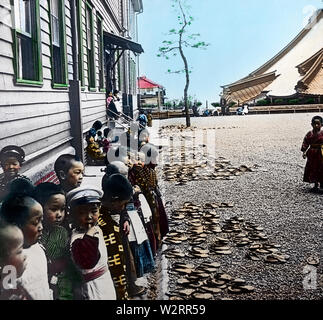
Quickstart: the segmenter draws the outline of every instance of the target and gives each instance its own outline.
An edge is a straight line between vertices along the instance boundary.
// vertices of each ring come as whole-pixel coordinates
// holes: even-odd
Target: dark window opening
[[[92,11],[90,7],[87,7],[86,14],[86,27],[87,43],[86,47],[87,47],[88,70],[88,84],[89,88],[95,88],[95,75],[94,58],[94,54],[93,33],[93,18]]]
[[[40,57],[39,34],[37,20],[36,7],[39,3],[35,0],[18,0],[15,4],[15,22],[16,26],[15,31],[15,36],[16,48],[15,52],[16,74],[16,79],[18,83],[22,80],[35,81],[41,81],[41,62]]]
[[[97,28],[98,44],[99,48],[98,53],[98,57],[99,81],[99,88],[102,89],[104,88],[104,65],[103,58],[104,60],[103,51],[103,32],[102,19],[98,17],[97,18]]]
[[[66,62],[64,49],[65,47],[65,35],[63,31],[64,27],[63,25],[64,21],[64,3],[60,0],[51,0],[50,15],[51,13],[51,29],[52,51],[52,68],[53,84],[67,84],[66,70]]]

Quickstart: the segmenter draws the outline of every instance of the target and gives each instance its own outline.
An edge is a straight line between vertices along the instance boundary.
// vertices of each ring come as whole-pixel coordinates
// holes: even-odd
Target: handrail
[[[114,113],[112,114],[119,116],[120,114],[124,116],[128,117],[132,121],[125,119],[129,126],[130,124],[130,122],[135,122],[135,120],[121,112],[118,112],[121,114],[115,113],[114,111],[110,110],[107,111]],[[145,126],[144,126],[139,123],[138,123],[141,128],[145,128]],[[120,124],[119,121],[118,123]]]

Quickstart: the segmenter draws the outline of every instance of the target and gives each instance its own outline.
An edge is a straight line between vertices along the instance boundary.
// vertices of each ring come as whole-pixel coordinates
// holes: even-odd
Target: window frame
[[[99,72],[99,76],[98,87],[100,92],[106,92],[105,86],[104,57],[104,46],[103,23],[104,19],[102,17],[98,12],[96,17],[97,19],[97,32],[98,36],[100,33],[101,40],[100,42],[98,37],[98,56],[99,64],[98,68]],[[98,30],[99,24],[100,23],[101,30]],[[100,77],[102,77],[102,85],[101,87],[101,82]],[[100,71],[100,63],[102,67]],[[101,54],[101,58],[100,56]]]
[[[78,59],[79,69],[78,67],[79,73],[79,78],[78,80],[80,81],[81,89],[83,92],[85,90],[84,69],[84,61],[83,57],[84,53],[83,48],[83,29],[82,8],[82,0],[77,0],[77,19],[78,39]]]
[[[88,37],[87,33],[88,29],[88,24],[89,22],[89,27],[91,34],[91,44],[90,42],[91,50],[91,57],[88,57],[88,48],[87,46],[87,50],[88,78],[88,90],[91,91],[95,92],[97,91],[96,84],[96,73],[95,56],[94,35],[94,23],[93,6],[90,2],[86,1],[86,10],[85,14],[86,18],[86,36]],[[89,11],[90,21],[87,21],[88,13],[88,9]]]
[[[33,86],[42,87],[43,85],[42,55],[41,47],[40,24],[40,9],[39,0],[30,0],[31,7],[30,8],[31,15],[31,19],[30,23],[31,33],[29,34],[21,30],[17,25],[16,16],[14,18],[15,24],[12,30],[13,44],[12,42],[13,50],[14,76],[14,81],[15,85],[29,86]],[[19,57],[19,47],[18,49],[20,35],[31,37],[33,58],[34,71],[36,76],[36,80],[24,79],[19,73]],[[16,10],[19,9],[19,0],[18,2],[18,6],[14,5],[14,12],[16,15]]]
[[[49,12],[48,10],[49,16],[49,20],[50,40],[51,48],[50,46],[51,54],[51,65],[52,83],[52,87],[56,89],[65,89],[69,87],[68,80],[67,52],[65,19],[65,0],[57,0],[59,6],[58,11],[59,9],[59,39],[60,43],[61,53],[62,73],[62,83],[58,83],[54,82],[54,52],[52,35],[53,29],[51,15],[51,1],[53,0],[48,0]]]

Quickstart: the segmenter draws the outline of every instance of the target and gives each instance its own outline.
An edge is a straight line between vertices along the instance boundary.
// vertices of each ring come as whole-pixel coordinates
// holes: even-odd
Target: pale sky
[[[323,0],[186,0],[191,7],[190,12],[194,20],[188,32],[193,33],[201,33],[200,40],[210,44],[206,50],[192,49],[186,49],[187,59],[192,70],[189,90],[189,94],[205,104],[206,99],[210,103],[219,101],[219,95],[222,90],[220,86],[232,83],[246,76],[259,67],[275,55],[295,37],[303,28],[315,10],[323,7]],[[184,74],[167,74],[168,69],[176,70],[182,68],[182,61],[178,55],[167,60],[157,57],[159,47],[163,46],[162,41],[171,39],[165,34],[173,28],[179,29],[177,23],[177,15],[171,6],[172,0],[143,0],[144,12],[138,16],[139,26],[138,31],[139,37],[138,41],[142,46],[145,52],[140,56],[140,74],[164,86],[169,100],[183,97],[185,78]]]

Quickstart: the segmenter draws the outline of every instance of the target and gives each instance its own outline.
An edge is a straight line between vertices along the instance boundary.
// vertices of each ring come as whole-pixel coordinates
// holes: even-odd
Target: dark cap
[[[0,151],[0,162],[4,162],[7,159],[11,157],[12,157],[16,158],[21,164],[23,162],[25,157],[25,153],[21,147],[14,145],[10,145],[5,147]]]

